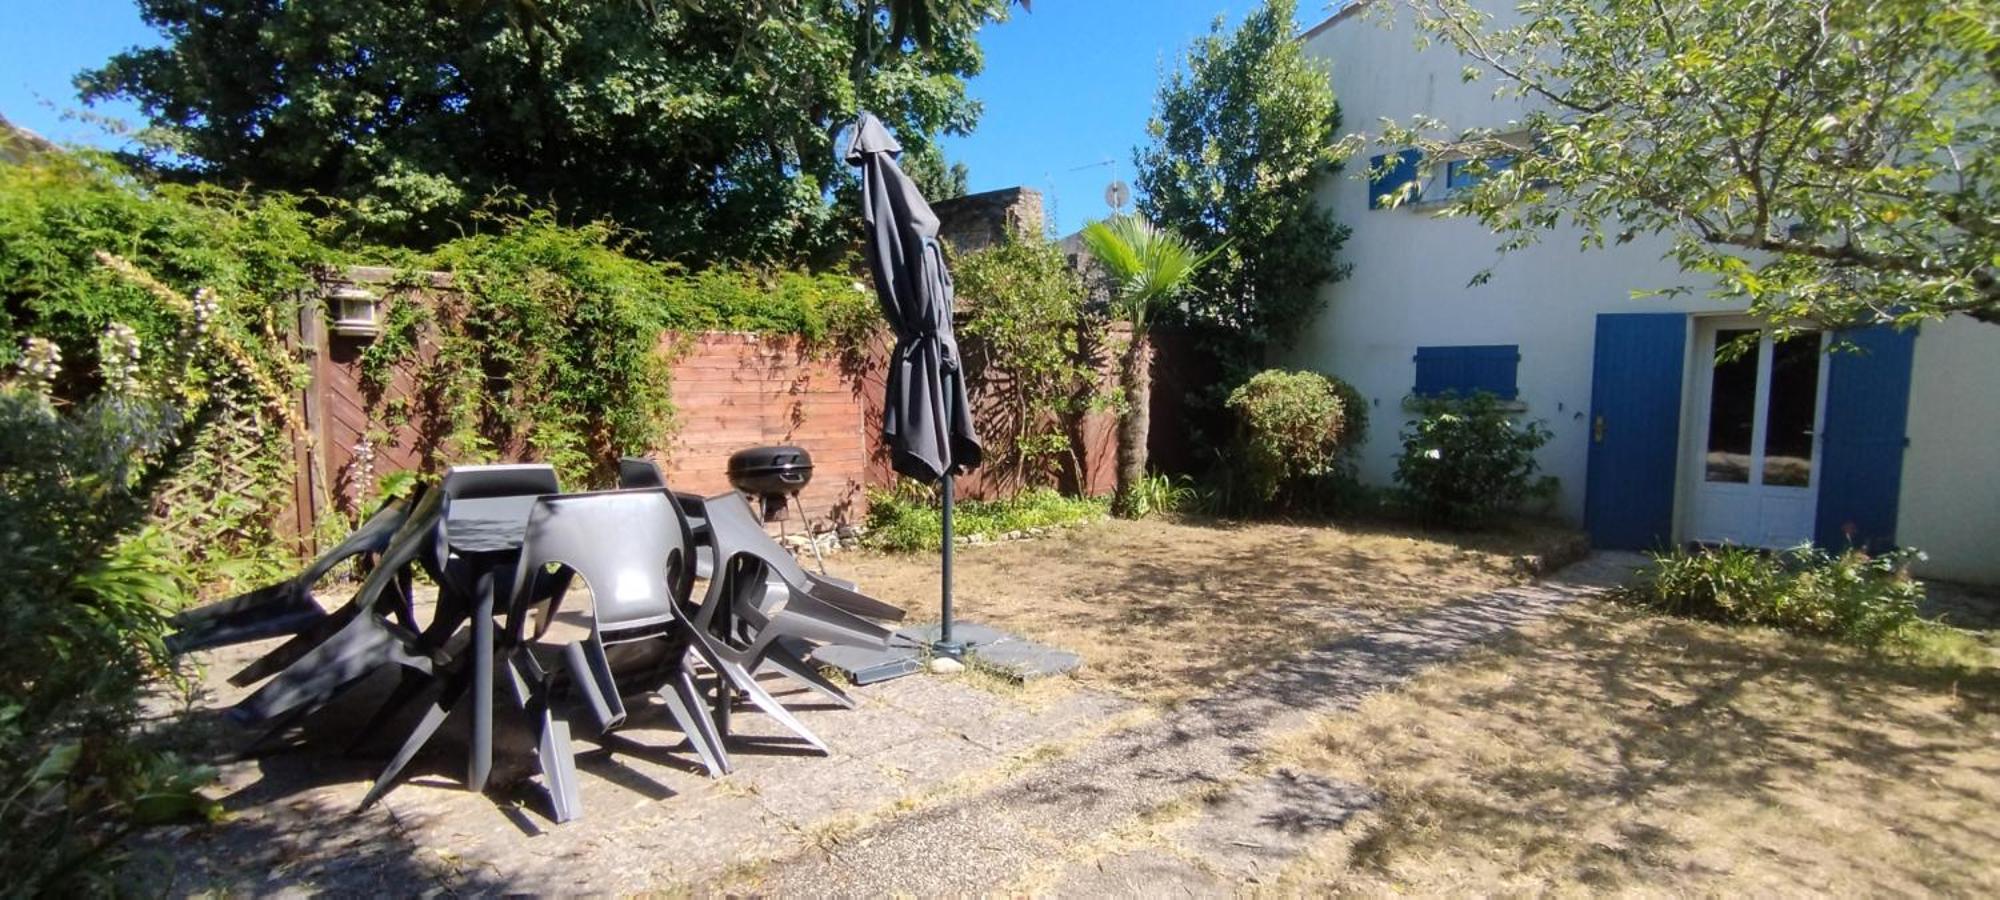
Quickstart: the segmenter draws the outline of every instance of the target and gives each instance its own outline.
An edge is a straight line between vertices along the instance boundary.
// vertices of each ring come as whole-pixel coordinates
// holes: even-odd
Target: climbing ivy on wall
[[[363,354],[361,368],[382,438],[416,417],[432,432],[419,449],[430,466],[477,460],[535,458],[554,464],[568,484],[601,486],[611,481],[617,457],[663,447],[674,427],[670,356],[660,336],[719,330],[799,335],[818,349],[853,341],[874,321],[873,300],[845,276],[725,269],[691,273],[627,253],[623,234],[609,224],[561,225],[545,212],[494,221],[495,230],[455,240],[416,261],[384,313],[384,331]],[[416,397],[394,397],[386,388],[398,368],[414,376]],[[425,269],[449,274],[449,289],[429,291],[430,274]]]

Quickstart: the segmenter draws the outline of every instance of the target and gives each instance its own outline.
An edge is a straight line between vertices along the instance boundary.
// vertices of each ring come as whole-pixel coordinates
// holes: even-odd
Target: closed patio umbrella
[[[953,476],[979,465],[983,451],[974,426],[952,327],[953,290],[938,241],[938,218],[896,161],[902,149],[877,118],[864,112],[856,123],[845,160],[862,169],[861,207],[865,229],[864,248],[882,309],[897,338],[889,360],[883,429],[894,471],[925,483],[940,483],[942,498],[942,623],[937,652],[956,658],[963,650],[952,638]]]

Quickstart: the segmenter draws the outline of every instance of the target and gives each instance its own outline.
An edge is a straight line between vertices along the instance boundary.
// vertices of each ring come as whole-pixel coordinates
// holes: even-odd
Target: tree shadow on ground
[[[1499,534],[1425,534],[1404,529],[1369,530],[1317,525],[1196,519],[1103,523],[1052,538],[970,548],[956,557],[955,590],[959,615],[1084,655],[1082,680],[1140,698],[1171,703],[1212,692],[1219,684],[1329,641],[1458,598],[1519,581],[1519,556],[1545,554],[1569,544],[1571,533],[1535,527]],[[935,607],[935,557],[867,555],[834,563],[869,589],[920,614]]]
[[[1511,638],[1475,662],[1431,673],[1405,691],[1372,701],[1352,716],[1326,722],[1294,760],[1380,788],[1386,801],[1321,870],[1424,891],[1472,881],[1502,890],[1626,889],[1713,890],[1718,876],[1820,891],[1980,893],[2000,831],[1989,812],[2000,799],[2000,755],[1990,741],[2000,717],[2000,672],[1940,669],[1759,630],[1735,629],[1654,617],[1599,603],[1564,615],[1536,633]]]

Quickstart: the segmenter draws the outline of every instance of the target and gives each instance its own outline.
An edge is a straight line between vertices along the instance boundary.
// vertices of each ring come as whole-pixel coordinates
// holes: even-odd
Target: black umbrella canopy
[[[897,338],[890,360],[883,430],[896,472],[928,483],[978,466],[983,450],[974,426],[952,327],[953,288],[938,241],[938,218],[897,162],[901,147],[877,118],[864,112],[857,122],[845,159],[861,169],[865,252],[875,283],[881,307]]]

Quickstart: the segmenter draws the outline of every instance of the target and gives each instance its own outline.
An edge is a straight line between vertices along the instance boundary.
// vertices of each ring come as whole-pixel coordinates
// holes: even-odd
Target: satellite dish
[[[1115,212],[1122,211],[1123,207],[1130,201],[1130,187],[1122,181],[1113,180],[1105,189],[1104,194],[1105,203]]]

